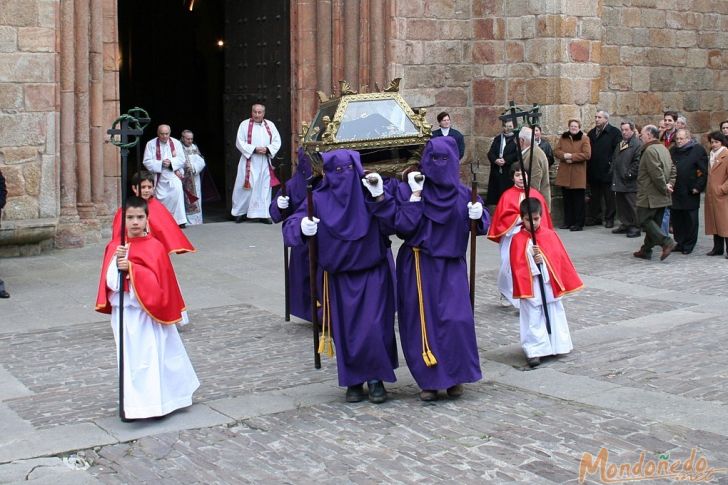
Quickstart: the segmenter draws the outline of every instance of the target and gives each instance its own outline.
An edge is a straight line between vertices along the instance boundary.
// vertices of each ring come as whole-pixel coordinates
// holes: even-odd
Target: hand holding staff
[[[317,240],[314,236],[316,232],[318,220],[313,216],[314,212],[313,199],[313,181],[309,178],[307,186],[307,218],[302,219],[301,224],[303,234],[309,236],[308,242],[309,256],[309,264],[311,304],[311,314],[313,326],[314,360],[316,370],[321,368],[320,356],[318,352],[319,346],[319,327],[317,303],[317,287],[316,283],[317,279]],[[303,229],[305,224],[311,229]]]

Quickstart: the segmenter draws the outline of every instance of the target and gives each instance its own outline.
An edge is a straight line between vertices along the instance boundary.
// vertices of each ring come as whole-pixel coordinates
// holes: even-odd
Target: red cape
[[[167,253],[176,253],[195,252],[195,248],[181,230],[176,222],[165,206],[153,197],[147,200],[149,213],[148,218],[148,222],[150,234],[160,241],[164,247]],[[118,239],[120,234],[121,214],[120,208],[115,215],[112,226],[112,239]]]
[[[514,227],[520,219],[520,203],[525,197],[525,191],[514,186],[506,190],[501,196],[499,200],[489,228],[487,238],[498,243],[506,233]],[[550,229],[553,229],[553,225],[549,210],[545,200],[540,192],[533,188],[531,188],[529,193],[530,197],[538,199],[542,205],[542,216],[541,225],[544,225]]]
[[[185,310],[185,304],[169,257],[160,241],[149,235],[129,240],[129,281],[143,309],[147,313],[156,321],[163,324],[173,324],[182,320],[181,312]],[[106,272],[109,264],[119,244],[119,240],[115,238],[107,244],[100,276],[96,304],[96,311],[103,313],[111,313],[111,307],[108,297],[108,289],[106,283]]]
[[[551,229],[540,227],[536,232],[537,243],[544,257],[554,295],[558,297],[583,289],[583,283],[576,271],[558,235]],[[523,227],[520,232],[513,236],[510,249],[510,260],[513,279],[513,298],[534,298],[533,278],[527,256],[527,247],[532,235]]]

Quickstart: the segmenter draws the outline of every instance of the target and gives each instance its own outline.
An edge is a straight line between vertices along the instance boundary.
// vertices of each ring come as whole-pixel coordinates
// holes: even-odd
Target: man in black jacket
[[[675,251],[680,251],[684,254],[690,254],[696,245],[698,237],[700,199],[700,193],[705,190],[708,168],[708,156],[705,148],[692,138],[691,133],[686,129],[678,129],[675,136],[675,145],[669,150],[676,169],[677,177],[672,197],[671,218],[676,244]]]
[[[590,188],[591,196],[585,225],[599,225],[604,221],[605,227],[612,228],[614,224],[615,212],[615,197],[612,191],[612,160],[614,152],[622,138],[621,131],[609,124],[609,113],[603,110],[598,110],[595,116],[595,126],[588,133],[591,145],[591,157],[587,164],[587,182]]]
[[[641,235],[637,218],[636,205],[637,179],[641,149],[641,142],[632,121],[624,120],[620,125],[622,140],[614,151],[613,158],[613,168],[612,189],[615,194],[616,204],[616,213],[620,221],[620,226],[611,231],[615,234],[625,234],[630,238],[637,237]]]
[[[0,170],[0,222],[2,215],[2,208],[5,206],[7,197],[7,192],[5,178]],[[4,283],[2,279],[0,279],[0,298],[9,298],[9,293],[5,289]]]

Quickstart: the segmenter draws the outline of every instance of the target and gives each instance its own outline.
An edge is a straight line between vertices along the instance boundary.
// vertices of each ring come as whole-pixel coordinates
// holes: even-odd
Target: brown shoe
[[[648,260],[650,260],[652,256],[651,252],[649,253],[645,251],[641,248],[641,249],[633,253],[633,256],[637,258]]]
[[[671,241],[662,246],[662,252],[660,258],[661,261],[667,258],[675,248],[676,247],[676,243],[675,242],[671,240]]]
[[[438,398],[438,394],[437,390],[422,390],[419,395],[419,396],[422,401],[429,402],[436,401]]]
[[[453,398],[457,398],[463,395],[464,391],[464,386],[461,384],[457,384],[447,389],[447,393],[449,397]]]

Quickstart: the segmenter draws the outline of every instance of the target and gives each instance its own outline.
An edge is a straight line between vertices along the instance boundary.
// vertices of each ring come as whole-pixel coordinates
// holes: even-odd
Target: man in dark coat
[[[465,144],[464,137],[461,132],[451,127],[451,121],[449,113],[444,111],[438,114],[437,119],[440,128],[432,132],[432,138],[443,136],[449,136],[454,138],[456,142],[460,160],[464,157],[465,151]]]
[[[7,197],[7,192],[5,179],[1,171],[0,174],[0,221],[2,214],[2,208],[5,206]],[[4,283],[2,279],[0,279],[0,298],[9,298],[10,296],[8,292],[5,289]]]
[[[491,213],[498,202],[502,193],[514,184],[510,176],[510,165],[517,161],[519,150],[514,132],[514,125],[512,121],[506,121],[503,125],[503,132],[494,139],[487,155],[490,162],[490,170],[487,193],[485,203]]]
[[[625,120],[620,125],[622,140],[615,150],[613,157],[613,166],[612,189],[615,194],[616,212],[620,222],[619,226],[611,231],[615,234],[626,234],[628,238],[639,237],[641,233],[638,225],[636,206],[637,182],[641,144],[633,122]]]
[[[686,129],[678,129],[675,138],[675,145],[669,150],[677,172],[676,182],[672,196],[671,217],[674,238],[677,244],[675,250],[687,255],[692,252],[697,242],[699,221],[700,193],[706,189],[708,157],[706,150],[692,138],[690,132]]]
[[[612,160],[615,149],[619,144],[622,138],[620,130],[609,124],[609,113],[603,110],[598,110],[595,116],[595,127],[588,132],[591,146],[591,157],[587,164],[587,180],[591,192],[591,196],[585,225],[599,225],[604,221],[605,227],[609,228],[613,227],[616,210],[614,194],[612,190]]]

